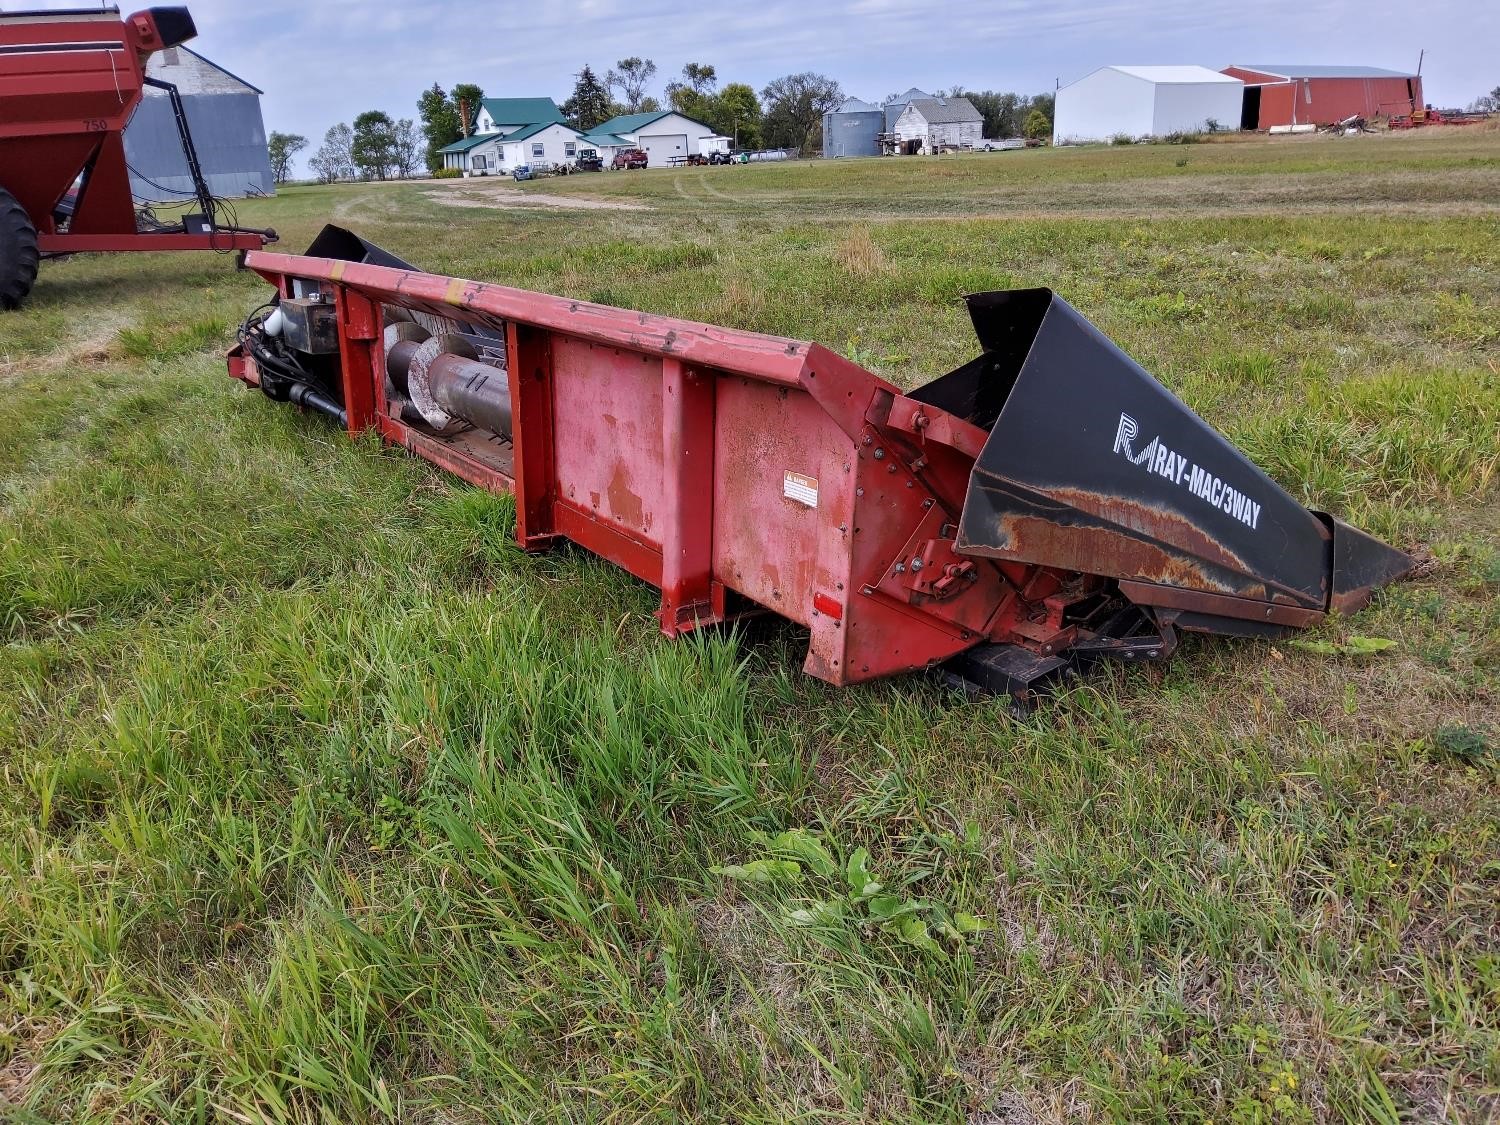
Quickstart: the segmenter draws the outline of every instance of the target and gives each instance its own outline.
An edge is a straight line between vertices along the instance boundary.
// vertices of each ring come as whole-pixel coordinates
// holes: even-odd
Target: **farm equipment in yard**
[[[248,250],[275,240],[275,233],[219,224],[218,203],[205,185],[177,88],[145,74],[147,56],[195,37],[197,31],[186,8],[160,6],[122,18],[116,9],[0,13],[0,308],[16,308],[32,289],[40,259],[72,253],[156,250]],[[122,134],[148,85],[163,89],[172,100],[187,163],[194,183],[196,211],[176,223],[140,223],[132,193]]]
[[[1429,106],[1412,110],[1409,114],[1391,116],[1387,122],[1388,128],[1394,130],[1420,128],[1428,126],[1449,125],[1459,126],[1464,125],[1481,124],[1488,120],[1490,115],[1484,112],[1468,112],[1457,110],[1442,110]]]
[[[907,393],[823,346],[422,272],[338,227],[326,227],[304,257],[252,251],[246,263],[276,287],[273,301],[250,316],[228,361],[230,375],[276,398],[330,415],[353,436],[370,430],[478,486],[515,496],[517,540],[530,551],[572,540],[660,588],[659,626],[668,637],[765,610],[808,628],[807,673],[838,685],[939,666],[966,683],[1024,699],[1075,663],[1105,657],[1142,662],[1171,656],[1183,631],[1270,637],[1363,607],[1376,588],[1409,572],[1411,558],[1330,515],[1305,509],[1049,289],[985,293],[966,298],[981,354],[957,369]]]

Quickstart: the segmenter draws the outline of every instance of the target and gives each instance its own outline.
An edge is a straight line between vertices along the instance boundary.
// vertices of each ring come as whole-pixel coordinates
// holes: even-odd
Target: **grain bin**
[[[878,137],[884,126],[884,116],[882,108],[850,97],[835,111],[825,114],[823,120],[823,157],[875,156],[880,152]]]

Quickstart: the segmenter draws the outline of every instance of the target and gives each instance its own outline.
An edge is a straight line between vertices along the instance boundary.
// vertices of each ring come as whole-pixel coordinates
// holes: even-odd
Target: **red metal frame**
[[[254,232],[138,233],[122,134],[142,97],[146,57],[165,45],[155,14],[147,10],[122,18],[115,11],[0,14],[0,185],[20,202],[35,228],[40,253],[182,250],[242,250],[262,247],[267,239]],[[55,213],[81,173],[81,179],[66,233],[58,231]]]
[[[727,618],[729,592],[810,628],[807,672],[838,685],[929,667],[985,640],[1020,643],[1041,652],[1064,645],[1063,606],[1086,593],[1090,579],[1012,562],[956,557],[952,548],[971,468],[988,435],[976,425],[905,397],[898,388],[819,345],[618,309],[500,286],[364,264],[252,251],[246,263],[287,295],[295,278],[332,296],[339,313],[343,394],[351,436],[371,430],[483,488],[515,494],[518,542],[532,551],[569,539],[662,588],[659,623],[669,637]],[[411,426],[388,399],[379,327],[392,307],[501,333],[512,392],[513,436],[508,445],[469,433],[445,439]],[[253,361],[237,350],[230,357],[230,374],[252,385],[259,381]]]

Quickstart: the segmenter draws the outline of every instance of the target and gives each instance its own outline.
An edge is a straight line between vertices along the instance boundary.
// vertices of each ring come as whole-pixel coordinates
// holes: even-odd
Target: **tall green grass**
[[[1500,1072],[1495,698],[1500,655],[1496,217],[1492,200],[1451,215],[1389,201],[1399,184],[1420,204],[1467,193],[1498,159],[1492,134],[1454,141],[1197,146],[1185,171],[1161,148],[578,177],[533,188],[642,202],[635,212],[452,209],[429,187],[293,189],[244,210],[299,249],[335,209],[366,236],[430,268],[826,342],[908,386],[970,358],[975,346],[957,296],[972,289],[1047,284],[1069,299],[1299,497],[1433,555],[1435,571],[1314,637],[1382,636],[1396,645],[1372,657],[1193,637],[1164,668],[1101,667],[1024,722],[916,676],[837,692],[800,673],[806,638],[773,620],[668,643],[654,629],[655,592],[578,549],[529,558],[514,546],[512,504],[246,392],[222,376],[229,330],[265,287],[210,257],[99,256],[48,265],[30,308],[0,321],[0,778],[0,1104],[19,1121],[907,1120],[1480,1120],[1493,1113]],[[1154,216],[1109,185],[1118,177],[1180,195],[1183,206]],[[1363,200],[1341,219],[1264,206],[1273,180],[1324,209]]]

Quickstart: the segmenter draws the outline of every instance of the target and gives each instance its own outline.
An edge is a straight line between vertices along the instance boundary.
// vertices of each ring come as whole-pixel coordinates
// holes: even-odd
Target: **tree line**
[[[633,55],[618,61],[601,76],[587,63],[576,75],[572,93],[560,107],[569,124],[586,133],[617,116],[670,109],[703,122],[744,150],[770,147],[810,153],[820,147],[823,116],[843,103],[846,97],[837,80],[811,71],[786,75],[767,83],[759,92],[743,81],[720,83],[715,65],[689,61],[662,89],[660,99],[649,92],[659,71],[653,60]],[[485,93],[476,83],[457,83],[447,92],[436,82],[417,99],[417,118],[395,120],[377,109],[360,114],[351,125],[340,123],[330,128],[309,161],[310,170],[322,182],[352,179],[386,179],[442,169],[441,149],[474,132]],[[1050,135],[1055,95],[969,90],[957,86],[937,96],[968,98],[984,118],[985,137]],[[294,157],[310,144],[301,135],[272,132],[268,146],[277,182],[289,180]]]
[[[329,183],[344,180],[382,180],[413,177],[423,165],[422,137],[412,119],[394,120],[383,111],[371,110],[357,115],[352,125],[340,123],[329,128],[320,146],[308,161],[311,172],[320,182]],[[272,173],[279,184],[290,180],[293,160],[310,143],[303,135],[272,132],[267,140]]]

